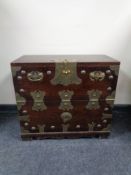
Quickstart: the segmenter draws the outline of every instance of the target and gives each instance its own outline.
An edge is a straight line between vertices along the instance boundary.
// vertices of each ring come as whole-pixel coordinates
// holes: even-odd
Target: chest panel
[[[100,135],[109,134],[110,130],[112,114],[112,109],[114,102],[119,70],[119,61],[114,61],[102,62],[101,60],[98,62],[88,62],[88,58],[86,61],[80,62],[63,61],[53,62],[36,62],[34,63],[18,61],[17,60],[11,64],[14,85],[19,116],[20,117],[21,133],[22,138],[46,138],[63,137],[61,138],[70,137],[82,137],[95,135],[99,134]],[[81,56],[79,56],[80,61],[81,60]]]

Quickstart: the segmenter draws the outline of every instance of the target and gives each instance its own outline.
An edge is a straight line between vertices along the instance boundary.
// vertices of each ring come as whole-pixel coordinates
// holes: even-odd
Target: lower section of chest
[[[19,115],[21,131],[21,135],[23,139],[26,138],[30,139],[55,138],[69,138],[73,137],[75,138],[91,136],[97,136],[97,135],[101,136],[104,134],[108,134],[110,133],[112,117],[111,107],[103,102],[103,104],[97,109],[87,109],[86,101],[83,102],[80,102],[76,105],[71,105],[74,107],[70,110],[66,111],[64,111],[58,107],[61,105],[56,105],[52,104],[51,106],[46,108],[45,110],[39,111],[33,107],[32,102],[29,102],[19,110]]]

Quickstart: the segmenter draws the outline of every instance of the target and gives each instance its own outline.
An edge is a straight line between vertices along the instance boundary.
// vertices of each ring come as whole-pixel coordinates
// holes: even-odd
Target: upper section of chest
[[[105,56],[106,57],[101,56],[97,56],[57,56],[43,57],[43,60],[39,55],[38,57],[30,56],[24,57],[17,60],[11,63],[12,72],[15,84],[19,84],[34,85],[57,86],[85,86],[94,84],[94,83],[99,85],[100,84],[106,83],[113,82],[115,83],[118,76],[119,68],[120,63],[119,62]],[[38,58],[40,57],[41,61]]]

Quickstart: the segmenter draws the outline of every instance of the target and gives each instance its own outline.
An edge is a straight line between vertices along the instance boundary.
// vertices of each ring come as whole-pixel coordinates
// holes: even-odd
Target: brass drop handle
[[[43,80],[44,75],[43,74],[42,72],[36,71],[32,71],[28,73],[27,76],[28,80],[31,81],[39,81]]]
[[[72,118],[72,114],[68,112],[63,112],[61,115],[61,117],[63,121],[63,123],[69,122]]]

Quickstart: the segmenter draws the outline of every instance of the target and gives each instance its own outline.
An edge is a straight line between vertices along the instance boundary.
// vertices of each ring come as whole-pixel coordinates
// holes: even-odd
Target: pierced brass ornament
[[[67,132],[70,125],[68,124],[62,124],[63,132]]]
[[[112,107],[113,107],[115,98],[115,91],[114,91],[110,94],[112,95],[107,96],[106,101],[106,103],[110,105]]]
[[[87,105],[86,104],[86,109],[93,110],[94,109],[95,110],[100,108],[99,99],[102,93],[102,91],[96,90],[92,89],[94,90],[87,91],[87,93],[89,96],[89,101]]]
[[[45,124],[41,125],[38,125],[38,128],[40,133],[44,132],[45,126]]]
[[[69,122],[72,118],[72,114],[68,112],[63,112],[61,115],[61,117],[63,121],[63,123]]]
[[[56,63],[55,66],[55,76],[51,81],[52,84],[55,85],[60,84],[66,86],[70,85],[71,84],[77,84],[77,85],[81,83],[81,79],[77,76],[77,63],[71,63],[66,60],[64,61],[66,62],[60,63]]]
[[[27,75],[28,80],[31,81],[35,82],[40,81],[42,81],[44,76],[42,72],[36,71],[31,71],[33,72],[29,72]]]
[[[26,103],[26,99],[18,93],[16,91],[16,98],[17,106],[18,110],[21,110],[22,106],[24,106]]]
[[[36,90],[30,93],[34,101],[34,103],[32,107],[32,110],[38,111],[42,111],[47,109],[46,104],[45,106],[44,100],[45,92],[44,91]]]
[[[101,71],[93,71],[95,72],[90,72],[89,77],[91,81],[100,81],[104,80],[105,76],[105,73]]]
[[[67,110],[68,111],[71,109],[73,109],[73,105],[71,103],[71,99],[74,93],[73,91],[66,90],[62,90],[64,91],[61,91],[58,93],[61,99],[61,103],[60,104],[59,109],[63,110]]]
[[[21,133],[24,133],[22,134],[28,133],[26,134],[30,133],[29,130],[25,129],[22,125],[20,128],[21,129]]]
[[[21,66],[12,66],[11,68],[12,72],[12,76],[15,77],[17,72],[21,70]]]
[[[117,65],[111,65],[110,68],[113,72],[114,70],[115,75],[118,76],[119,72],[119,67],[121,66]]]
[[[88,123],[88,131],[93,131],[96,124],[93,122],[92,123]]]

